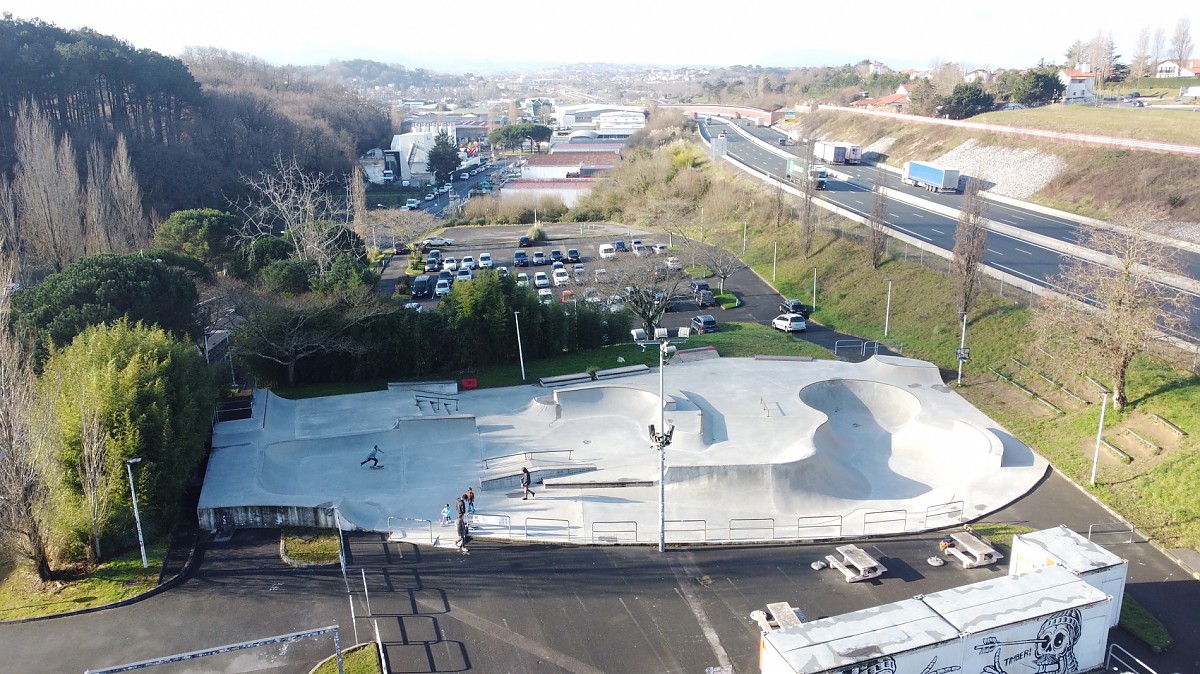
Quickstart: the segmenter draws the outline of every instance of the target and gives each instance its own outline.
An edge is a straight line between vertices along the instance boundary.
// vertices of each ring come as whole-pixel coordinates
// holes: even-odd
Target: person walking
[[[457,518],[456,523],[456,532],[458,537],[456,541],[456,546],[463,554],[467,554],[469,551],[465,544],[468,542],[469,531],[469,527],[464,517],[461,513]]]
[[[527,467],[523,467],[520,482],[523,489],[524,495],[522,500],[526,500],[530,497],[536,496],[530,488],[532,481],[531,475]]]
[[[379,447],[377,443],[369,453],[366,459],[360,462],[360,467],[368,462],[372,462],[372,469],[380,466],[377,454],[384,453]]]
[[[456,502],[455,512],[458,518],[463,518],[467,511],[466,506],[466,502],[463,496],[459,496]]]
[[[441,526],[449,526],[454,523],[451,517],[452,512],[450,504],[447,502],[442,510]]]
[[[467,513],[473,514],[476,512],[475,505],[475,495],[472,488],[469,486],[464,496],[466,501]]]

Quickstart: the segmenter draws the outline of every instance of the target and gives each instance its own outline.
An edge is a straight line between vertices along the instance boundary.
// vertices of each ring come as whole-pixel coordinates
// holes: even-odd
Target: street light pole
[[[516,333],[518,345],[522,382],[526,381],[526,373],[523,358],[523,351],[519,325],[519,311],[514,311],[514,316],[516,328]]]
[[[1092,486],[1096,486],[1099,453],[1102,441],[1102,435],[1109,390],[1102,391],[1103,396],[1102,407],[1095,445],[1094,456],[1090,482]]]
[[[965,348],[965,333],[967,325],[967,312],[961,312],[962,318],[962,324],[960,346],[960,351]],[[961,387],[962,381],[962,373],[964,360],[960,357],[958,360],[958,366],[957,385]]]
[[[890,318],[890,309],[892,293],[892,280],[887,278],[887,297],[885,313],[885,323],[883,335],[886,338],[889,332]]]
[[[810,307],[810,311],[815,311],[816,298],[817,286],[817,268],[813,266],[812,301]]]
[[[659,369],[660,419],[657,433],[654,425],[650,426],[650,436],[659,454],[659,467],[660,471],[659,488],[659,531],[658,552],[665,552],[665,449],[671,442],[673,434],[673,426],[668,427],[665,420],[665,365],[667,356],[675,351],[668,339],[664,339],[659,342]]]
[[[142,457],[137,457],[126,460],[127,471],[131,492],[131,496],[136,525],[143,568],[148,568],[148,563],[144,541],[143,532],[140,520],[140,516],[132,472],[132,464],[138,463],[142,461]]]

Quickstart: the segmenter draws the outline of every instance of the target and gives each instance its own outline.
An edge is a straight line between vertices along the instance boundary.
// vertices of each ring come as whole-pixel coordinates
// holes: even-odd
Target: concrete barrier
[[[539,378],[539,385],[545,388],[590,382],[593,378],[589,373],[578,373],[572,374]]]
[[[635,365],[597,371],[595,376],[597,380],[607,379],[624,376],[643,373],[649,371],[649,367],[643,364]]]

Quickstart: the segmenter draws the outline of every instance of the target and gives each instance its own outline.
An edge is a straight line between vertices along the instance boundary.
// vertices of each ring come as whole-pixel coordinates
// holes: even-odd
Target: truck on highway
[[[816,141],[814,145],[814,157],[827,163],[836,164],[857,164],[861,162],[862,154],[861,146],[849,143],[837,142]]]
[[[788,158],[786,168],[786,177],[793,182],[808,180],[814,183],[814,187],[819,190],[826,189],[827,177],[827,170],[824,165],[816,164],[806,170],[806,160],[794,158]]]
[[[959,192],[960,172],[956,169],[949,169],[929,162],[910,161],[904,164],[902,175],[902,182],[912,186],[922,187],[927,190],[935,192]]]

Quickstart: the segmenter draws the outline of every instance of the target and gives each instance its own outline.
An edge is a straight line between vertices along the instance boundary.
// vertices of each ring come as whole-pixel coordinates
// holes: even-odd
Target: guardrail
[[[389,538],[397,534],[401,538],[408,538],[407,534],[403,533],[404,529],[399,532],[393,529],[393,521],[418,523],[418,527],[422,523],[427,532],[428,538],[431,545],[434,541],[432,524],[431,520],[420,518],[398,517],[389,516],[387,519],[387,529]]]
[[[525,529],[525,539],[531,539],[530,532],[530,522],[542,522],[563,523],[567,541],[571,541],[571,528],[570,521],[566,519],[530,517],[525,519],[524,529]]]
[[[1147,665],[1118,644],[1112,642],[1109,646],[1104,668],[1108,671],[1117,671],[1120,667],[1127,674],[1157,674],[1154,669]]]
[[[591,532],[591,542],[596,542],[613,544],[624,542],[636,543],[638,539],[638,522],[631,520],[625,521],[597,521],[592,523]],[[633,538],[621,538],[631,534]]]
[[[877,511],[872,511],[864,513],[863,518],[863,535],[901,533],[907,530],[908,511],[905,509],[893,509],[895,510]],[[901,523],[899,530],[884,529],[882,530],[871,531],[872,525],[895,523],[896,521]]]
[[[806,516],[798,518],[797,523],[797,538],[800,540],[808,540],[813,541],[823,539],[833,539],[842,537],[843,525],[843,515],[819,515],[817,516]],[[824,536],[805,535],[805,530],[813,530],[828,529],[836,526],[836,535]],[[812,520],[811,524],[805,524],[805,520]]]
[[[1132,544],[1135,530],[1132,524],[1119,522],[1108,522],[1104,523],[1097,523],[1089,525],[1087,537],[1090,542],[1094,534],[1103,535],[1124,534],[1128,533],[1128,539],[1124,542]],[[1098,529],[1107,526],[1119,526],[1120,528],[1108,530]]]
[[[774,518],[734,518],[729,520],[728,527],[728,540],[732,541],[739,540],[759,540],[765,537],[738,538],[734,536],[734,531],[769,531],[770,535],[764,538],[774,540],[775,525]]]
[[[698,540],[687,540],[673,539],[673,542],[707,542],[707,531],[708,529],[706,520],[700,519],[686,519],[682,520],[664,520],[665,534],[678,533],[685,533],[694,534],[698,532],[700,535]],[[695,527],[696,523],[701,526]]]

